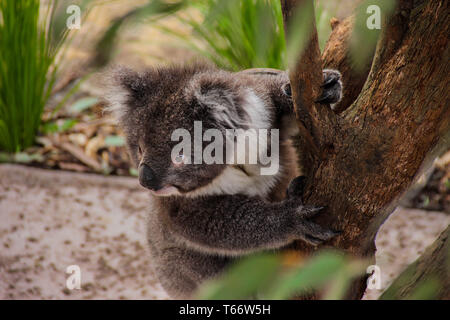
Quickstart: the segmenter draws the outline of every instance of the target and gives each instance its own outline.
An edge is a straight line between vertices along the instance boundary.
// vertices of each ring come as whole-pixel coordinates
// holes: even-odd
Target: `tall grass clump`
[[[178,20],[191,28],[194,39],[186,37],[185,33],[167,27],[161,24],[159,28],[178,38],[199,53],[215,63],[218,67],[234,71],[250,68],[264,67],[280,69],[287,69],[287,50],[295,48],[286,48],[286,44],[281,6],[279,0],[199,0],[189,2],[195,13],[200,13],[200,19],[190,10],[177,13]],[[316,21],[321,49],[322,50],[331,31],[329,22],[337,6],[324,6],[322,2],[316,1]],[[302,30],[303,26],[299,25],[294,32],[296,37],[304,37],[307,30]],[[306,17],[299,16],[298,20]]]
[[[148,0],[144,5],[127,13],[113,22],[97,45],[98,64],[102,66],[108,62],[111,56],[119,29],[127,22],[142,20],[147,16],[147,22],[154,23],[156,27],[174,37],[186,46],[215,63],[220,68],[235,71],[249,68],[268,67],[266,68],[286,69],[288,64],[287,52],[296,55],[301,48],[298,41],[290,41],[290,47],[286,49],[286,44],[281,6],[279,0],[180,0],[176,1],[158,0]],[[329,21],[338,6],[323,5],[322,1],[316,0],[316,19],[320,45],[322,50],[331,31]],[[294,30],[294,39],[302,39],[307,36],[307,31],[301,23]],[[172,14],[180,22],[181,28],[174,27],[174,25],[166,23],[160,19]],[[299,16],[297,20],[303,21],[305,16]]]
[[[44,107],[49,98],[55,82],[57,66],[55,62],[55,58],[66,36],[66,32],[55,32],[51,25],[55,19],[54,8],[59,0],[49,0],[45,6],[40,4],[40,0],[0,0],[0,149],[10,152],[17,152],[32,145],[39,127]]]
[[[268,67],[281,69],[285,68],[285,53],[286,49],[281,8],[279,0],[201,0],[195,2],[191,2],[191,6],[198,10],[205,19],[199,19],[188,12],[182,12],[177,15],[179,20],[192,28],[196,43],[190,39],[186,39],[186,35],[171,29],[159,26],[164,30],[184,41],[192,48],[215,63],[218,67],[235,71],[247,68]]]
[[[267,67],[281,69],[285,68],[285,52],[286,48],[281,7],[279,0],[232,0],[228,1],[218,0],[205,0],[205,20],[201,23],[192,22],[194,34],[200,36],[206,44],[203,50],[204,54],[220,67],[236,71],[245,68]]]

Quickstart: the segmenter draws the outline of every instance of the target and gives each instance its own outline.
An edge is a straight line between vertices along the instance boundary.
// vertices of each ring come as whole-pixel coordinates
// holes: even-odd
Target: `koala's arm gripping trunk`
[[[289,210],[284,203],[267,203],[262,200],[239,195],[226,195],[205,198],[187,199],[183,200],[176,212],[169,217],[168,221],[176,235],[189,246],[205,252],[233,255],[273,248],[279,248],[294,240],[294,227]]]
[[[302,205],[300,198],[291,197],[283,202],[273,203],[266,202],[259,198],[240,195],[222,195],[202,198],[184,199],[168,218],[172,230],[178,238],[188,246],[204,252],[227,255],[240,255],[263,250],[279,248],[288,244],[297,239],[301,239],[310,243],[316,245],[335,236],[335,232],[324,228],[306,219],[315,215],[321,209]]]

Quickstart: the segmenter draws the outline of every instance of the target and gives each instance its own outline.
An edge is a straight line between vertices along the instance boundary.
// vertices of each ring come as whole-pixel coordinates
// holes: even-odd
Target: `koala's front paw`
[[[317,245],[336,236],[339,232],[327,229],[319,225],[308,220],[320,212],[325,207],[318,207],[307,205],[303,205],[302,200],[303,192],[306,180],[305,176],[300,176],[293,179],[290,183],[287,190],[287,198],[286,202],[289,203],[293,214],[292,217],[292,223],[294,227],[294,237],[305,241],[313,245]]]
[[[297,217],[297,221],[294,222],[295,228],[295,236],[299,239],[303,240],[311,244],[316,246],[320,244],[325,241],[329,240],[336,236],[340,234],[340,232],[334,231],[323,227],[317,224],[307,220],[304,218],[309,218],[317,214],[322,208],[306,207],[299,209],[301,217]]]
[[[342,94],[342,88],[341,75],[338,70],[326,69],[323,72],[323,76],[322,93],[320,97],[315,102],[326,104],[330,104],[332,110],[334,110],[336,104],[341,100]]]

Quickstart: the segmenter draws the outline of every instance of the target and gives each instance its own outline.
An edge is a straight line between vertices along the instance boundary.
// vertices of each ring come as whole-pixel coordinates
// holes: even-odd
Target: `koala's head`
[[[127,69],[120,69],[113,72],[108,97],[110,110],[114,113],[125,133],[128,147],[131,157],[138,169],[140,183],[157,195],[187,194],[207,185],[222,173],[227,164],[216,164],[195,163],[194,154],[194,145],[201,145],[203,150],[210,142],[202,141],[203,133],[208,129],[215,128],[223,132],[229,128],[247,128],[251,125],[258,127],[268,127],[267,111],[262,109],[265,105],[263,101],[264,97],[252,90],[247,86],[242,86],[231,73],[217,70],[207,66],[194,65],[182,67],[169,67],[158,69],[152,69],[140,74]],[[183,152],[173,155],[174,148],[179,142],[179,137],[173,141],[172,135],[178,129],[186,130],[192,138],[190,159],[185,159]],[[195,134],[194,123],[201,120],[201,135]],[[243,108],[250,103],[251,107]]]

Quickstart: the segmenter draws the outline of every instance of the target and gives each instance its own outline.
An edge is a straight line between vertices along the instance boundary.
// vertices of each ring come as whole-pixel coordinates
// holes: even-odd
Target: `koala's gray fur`
[[[282,248],[299,239],[315,244],[332,238],[336,233],[307,220],[320,209],[302,205],[298,178],[288,187],[290,181],[298,175],[295,153],[289,139],[296,129],[288,77],[285,72],[257,70],[234,73],[227,72],[203,65],[175,66],[148,70],[141,74],[124,69],[114,72],[109,97],[110,105],[125,132],[130,155],[139,169],[141,184],[152,190],[152,202],[148,220],[148,240],[155,269],[164,288],[174,298],[188,298],[201,282],[218,274],[227,265],[238,257],[259,251]],[[174,166],[171,159],[171,149],[176,142],[171,141],[171,133],[178,128],[185,128],[192,134],[195,120],[202,121],[204,130],[211,128],[225,129],[230,128],[275,128],[280,130],[279,172],[272,176],[260,176],[259,165],[195,164]],[[324,70],[324,93],[319,100],[324,103],[337,103],[341,96],[340,74],[336,71]],[[166,196],[156,196],[157,191],[166,188],[177,191]]]

